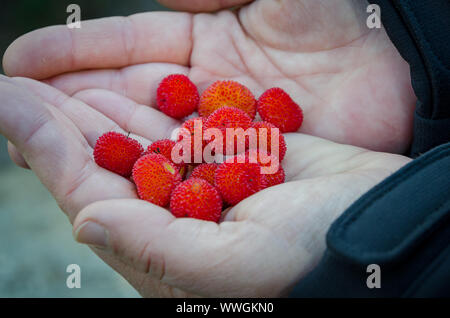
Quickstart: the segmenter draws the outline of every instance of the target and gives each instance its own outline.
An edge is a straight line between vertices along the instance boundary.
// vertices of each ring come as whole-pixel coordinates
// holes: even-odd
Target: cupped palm
[[[109,232],[109,248],[94,250],[145,296],[278,296],[284,294],[319,261],[325,247],[325,234],[331,222],[362,194],[408,161],[405,157],[367,151],[357,147],[341,145],[302,133],[377,150],[400,152],[405,150],[410,140],[411,117],[414,98],[410,85],[407,66],[392,46],[383,30],[368,30],[365,25],[364,5],[353,1],[286,1],[256,1],[234,12],[222,11],[215,14],[149,13],[126,18],[114,18],[84,22],[81,30],[70,30],[63,26],[36,31],[17,40],[9,49],[4,58],[5,70],[12,76],[26,76],[45,80],[46,84],[22,78],[0,80],[1,92],[7,102],[1,104],[0,130],[12,143],[11,154],[19,163],[22,157],[50,191],[74,224],[77,235],[82,224],[88,221],[103,225]],[[202,90],[216,79],[233,79],[247,85],[258,95],[267,88],[277,86],[284,88],[305,109],[305,122],[299,132],[286,135],[288,151],[283,163],[287,176],[287,183],[257,193],[229,210],[220,224],[185,218],[176,220],[167,210],[137,199],[135,189],[131,182],[98,167],[92,159],[92,149],[98,136],[109,130],[131,132],[144,143],[168,137],[180,123],[162,114],[154,108],[156,86],[161,79],[171,73],[186,73]]]

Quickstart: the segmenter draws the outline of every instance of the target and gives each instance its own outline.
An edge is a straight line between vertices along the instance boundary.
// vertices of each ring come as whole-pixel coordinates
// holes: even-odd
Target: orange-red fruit
[[[253,123],[252,128],[255,128],[257,138],[256,143],[256,148],[267,152],[276,155],[276,149],[271,147],[273,146],[278,148],[278,157],[281,162],[284,158],[287,150],[285,139],[280,130],[279,131],[279,139],[277,143],[275,142],[272,146],[272,129],[276,129],[277,127],[270,123],[262,121],[263,122],[257,122]],[[252,145],[249,146],[252,148]]]
[[[241,159],[244,154],[239,155],[231,158],[227,160],[217,168],[215,176],[215,184],[225,202],[231,205],[235,205],[241,201],[261,190],[262,190],[268,186],[266,178],[261,173],[261,166],[257,163],[252,163],[246,162],[245,158]]]
[[[202,117],[197,117],[187,120],[181,127],[181,129],[185,129],[189,136],[185,136],[180,132],[177,139],[179,142],[183,140],[183,138],[190,138],[191,152],[191,159],[190,163],[201,163],[203,160],[203,151],[206,143],[203,139],[204,121]],[[196,151],[201,152],[198,156],[200,162],[195,162],[195,158],[194,156]],[[199,145],[196,149],[195,144],[195,139],[197,139]]]
[[[262,171],[263,176],[267,181],[267,186],[269,187],[284,183],[285,181],[285,173],[278,158],[272,154],[268,154],[264,151],[254,150],[256,149],[251,149],[246,152],[246,162],[256,162],[263,167],[265,167],[269,170],[277,168],[275,162],[278,164],[278,168],[275,172],[271,173],[268,171]]]
[[[188,77],[182,74],[172,74],[163,79],[159,85],[157,91],[157,104],[160,110],[167,115],[173,118],[180,119],[190,115],[197,109],[199,98],[198,90],[194,83],[192,83]]]
[[[101,167],[125,177],[130,177],[134,163],[141,157],[143,150],[142,146],[135,140],[117,132],[108,132],[99,137],[94,148],[94,161]]]
[[[231,107],[223,107],[213,112],[206,120],[204,128],[206,129],[215,128],[219,129],[222,133],[223,153],[228,155],[232,155],[237,153],[238,147],[238,141],[241,140],[244,145],[244,152],[246,147],[246,138],[244,132],[252,126],[252,121],[250,117],[243,111],[239,109]],[[236,130],[234,138],[227,138],[226,135],[227,128],[237,129],[240,128],[243,130]],[[233,153],[227,153],[227,146],[232,152]],[[211,138],[210,142],[215,138]]]
[[[172,161],[171,154],[173,146],[174,148],[175,143],[174,141],[167,139],[163,139],[154,142],[149,146],[148,147],[145,153],[146,154],[159,154],[163,155],[168,159]]]
[[[149,146],[144,154],[144,155],[149,154],[160,154],[164,156],[172,162],[179,170],[181,175],[184,176],[186,172],[186,167],[185,163],[178,163],[173,162],[172,155],[172,150],[176,143],[174,141],[167,139],[162,139],[164,140],[160,140],[156,141]]]
[[[222,200],[217,189],[205,180],[198,178],[190,178],[183,182],[174,189],[170,202],[170,209],[173,215],[177,217],[189,217],[209,221],[218,222],[220,218],[222,210]]]
[[[219,164],[215,163],[204,163],[206,164],[201,164],[194,168],[190,177],[191,178],[198,178],[203,179],[210,183],[212,185],[214,185],[214,179],[216,170],[219,166]]]
[[[285,172],[281,165],[280,165],[278,170],[276,173],[272,174],[265,174],[268,185],[268,187],[271,187],[276,185],[283,184],[285,181]]]
[[[207,117],[220,108],[225,106],[238,108],[246,112],[251,119],[254,119],[256,114],[256,102],[255,98],[249,89],[240,83],[233,81],[216,81],[204,91],[200,98],[198,109],[199,114],[204,117]]]
[[[133,167],[133,179],[136,185],[139,198],[160,206],[164,207],[168,205],[172,191],[181,181],[181,176],[174,164],[168,159],[162,155],[156,154],[149,154],[140,158]]]
[[[280,129],[282,133],[298,131],[303,121],[303,112],[299,105],[295,103],[289,95],[285,91],[280,88],[271,88],[263,93],[258,100],[257,105],[258,112],[263,120],[268,122],[274,125]]]

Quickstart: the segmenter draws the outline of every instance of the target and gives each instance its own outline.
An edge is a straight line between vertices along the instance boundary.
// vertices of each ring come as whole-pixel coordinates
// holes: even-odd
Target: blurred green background
[[[139,297],[135,290],[121,277],[100,260],[86,247],[75,242],[72,237],[72,228],[66,217],[60,210],[50,195],[31,171],[20,169],[11,163],[7,154],[6,141],[0,134],[0,297]],[[1,56],[12,41],[21,35],[38,28],[56,24],[65,24],[68,16],[66,9],[69,4],[76,3],[81,7],[82,20],[117,15],[128,15],[139,12],[167,10],[153,0],[85,0],[76,2],[63,0],[2,0],[0,14],[0,50]],[[69,264],[78,264],[81,269],[81,289],[69,289],[66,285],[66,280],[69,274],[65,270]]]

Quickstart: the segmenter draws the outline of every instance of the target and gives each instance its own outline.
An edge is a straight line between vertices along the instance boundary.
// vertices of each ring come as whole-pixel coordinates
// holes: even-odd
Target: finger
[[[137,270],[159,280],[163,283],[200,295],[210,294],[221,295],[229,295],[230,291],[238,294],[247,289],[250,296],[258,293],[254,285],[261,282],[255,278],[255,273],[262,274],[257,277],[268,277],[276,279],[284,274],[282,265],[276,270],[271,266],[259,266],[259,264],[266,264],[267,240],[274,241],[269,232],[244,222],[226,222],[219,224],[188,218],[175,218],[166,210],[139,200],[111,200],[92,204],[80,213],[74,223],[74,236],[79,242],[96,246],[120,259]],[[252,253],[245,253],[249,246],[247,237],[251,237],[257,243],[252,245]],[[260,271],[253,271],[255,265]],[[236,266],[239,264],[246,264],[249,266]]]
[[[108,192],[100,193],[96,187],[92,187],[89,189],[83,190],[84,185],[80,184],[78,191],[73,186],[73,199],[68,198],[72,203],[64,203],[58,202],[63,208],[72,206],[74,207],[69,209],[76,212],[69,213],[70,220],[73,220],[77,212],[81,208],[95,201],[110,198],[131,197],[120,189],[114,194],[116,188],[112,182],[113,187],[108,188]],[[126,277],[131,277],[130,282],[137,288],[142,288],[141,284],[144,280],[147,286],[152,284],[157,286],[161,293],[153,295],[158,297],[178,294],[185,297],[186,295],[177,291],[161,285],[161,283],[148,278],[145,274],[136,274],[134,269],[126,265],[109,255],[100,252],[99,254],[105,262],[106,262],[116,270]],[[28,165],[23,157],[17,149],[15,145],[8,141],[8,150],[13,161],[20,167],[29,169]],[[97,177],[92,177],[92,183],[85,183],[89,186],[98,185],[100,188],[106,185],[103,183],[99,183]],[[147,287],[139,291],[147,295],[151,294]],[[85,197],[78,196],[76,192],[83,193],[88,193],[89,195]],[[61,178],[61,183],[66,182],[67,178]],[[55,187],[58,189],[63,189],[62,184]],[[112,178],[103,181],[109,183]],[[48,161],[49,166],[53,164],[52,161]],[[133,195],[134,193],[130,191],[129,195]],[[46,154],[52,156],[51,152]],[[38,175],[40,175],[39,171],[36,171]],[[72,168],[76,169],[76,165]],[[125,182],[128,186],[129,182]],[[44,184],[48,184],[46,181]]]
[[[29,165],[28,165],[23,157],[18,151],[16,147],[9,141],[8,140],[7,146],[8,152],[11,159],[16,165],[22,168],[26,169],[30,169]]]
[[[63,210],[67,213],[71,219],[84,207],[91,202],[111,198],[136,198],[134,186],[126,179],[98,167],[93,161],[90,147],[79,131],[60,111],[49,104],[45,104],[35,96],[9,80],[0,82],[0,94],[3,98],[0,104],[0,133],[12,142],[41,181],[49,190]]]
[[[63,73],[86,69],[111,68],[118,68],[129,65],[151,62],[163,62],[188,65],[192,44],[191,34],[192,24],[192,16],[186,13],[152,12],[125,17],[115,17],[86,21],[82,21],[82,28],[76,29],[70,29],[63,25],[49,27],[31,32],[19,38],[11,44],[5,53],[3,61],[4,71],[11,76],[21,76],[42,79]]]
[[[82,90],[97,88],[110,90],[125,96],[140,104],[153,106],[156,105],[156,93],[157,87],[161,80],[169,74],[188,74],[188,68],[174,64],[156,63],[151,63],[147,64],[135,65],[116,70],[93,70],[64,74],[44,81],[70,96]]]
[[[72,121],[88,142],[89,146],[93,149],[98,138],[103,134],[110,131],[116,131],[120,133],[126,134],[131,131],[123,129],[120,125],[106,116],[79,100],[71,97],[50,86],[38,81],[25,78],[14,78],[13,80],[28,89],[46,102],[53,105],[61,111],[68,118]],[[141,137],[133,132],[133,137],[143,144],[145,146],[151,143],[150,141]]]
[[[193,0],[157,0],[162,4],[172,9],[181,11],[196,12],[209,12],[232,7],[234,6],[243,5],[252,1],[252,0]]]
[[[176,219],[171,213],[164,209],[139,200],[116,200],[93,203],[79,214],[74,223],[74,236],[78,242],[91,245],[111,254],[141,273],[148,274],[164,283],[173,284],[183,272],[198,272],[194,260],[203,259],[205,254],[211,253],[211,242],[218,248],[220,244],[224,244],[220,235],[217,224],[210,222],[203,222],[193,219]],[[194,274],[190,277],[186,277],[187,284],[196,278]],[[134,235],[129,235],[131,230]]]
[[[136,104],[134,101],[114,92],[100,89],[90,89],[78,93],[74,95],[75,98],[88,104],[93,108],[115,122],[126,131],[131,131],[135,134],[142,136],[152,141],[171,138],[173,131],[180,126],[180,122],[168,116],[153,108],[143,105]]]

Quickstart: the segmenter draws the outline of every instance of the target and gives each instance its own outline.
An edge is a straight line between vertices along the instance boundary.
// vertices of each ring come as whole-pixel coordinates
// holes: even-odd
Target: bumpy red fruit
[[[179,170],[181,175],[184,176],[186,172],[186,164],[184,163],[174,163],[172,159],[172,150],[176,143],[174,141],[167,139],[162,139],[164,140],[160,140],[156,141],[149,146],[144,154],[144,155],[149,154],[160,154],[164,156],[172,162]]]
[[[204,117],[207,117],[220,108],[225,106],[238,108],[244,111],[252,119],[254,119],[256,114],[256,102],[255,98],[249,89],[240,83],[233,81],[216,81],[204,91],[200,98],[198,110],[200,115]]]
[[[153,142],[150,146],[149,145],[145,153],[146,154],[159,154],[164,155],[167,159],[172,160],[171,157],[171,153],[175,143],[174,141],[167,139],[164,139]]]
[[[157,91],[157,104],[160,110],[167,115],[176,119],[180,119],[190,115],[196,110],[199,102],[199,96],[197,88],[194,83],[191,82],[187,76],[180,74],[172,74],[163,79],[159,85]]]
[[[189,178],[189,179],[181,183],[174,190],[170,202],[170,209],[173,215],[177,217],[189,217],[209,221],[218,222],[220,218],[222,210],[222,199],[217,189],[205,180],[198,178]]]
[[[243,153],[241,155],[230,158],[217,168],[215,176],[215,184],[221,194],[224,201],[231,205],[235,205],[250,196],[267,187],[267,179],[261,173],[261,166],[257,163],[252,163],[246,162],[245,158],[242,160]]]
[[[214,185],[214,179],[216,170],[219,166],[219,164],[215,163],[207,163],[205,164],[201,164],[196,167],[192,172],[190,178],[198,178],[203,179],[210,183],[212,185]]]
[[[233,155],[237,153],[238,149],[238,143],[240,139],[243,143],[244,147],[244,152],[246,148],[246,138],[244,132],[252,126],[252,120],[246,113],[239,109],[231,107],[223,107],[213,112],[205,122],[205,129],[216,128],[220,130],[222,134],[223,153],[229,155]],[[234,138],[227,138],[226,135],[228,128],[236,129],[240,128],[243,130],[235,130],[236,134],[235,134]],[[227,146],[232,152],[233,153],[227,153]],[[208,142],[211,142],[215,138],[211,138]]]
[[[280,165],[278,170],[276,173],[272,174],[265,174],[268,185],[268,187],[271,187],[276,185],[283,184],[285,181],[285,172],[281,165]]]
[[[303,121],[303,112],[299,105],[295,103],[289,95],[285,91],[280,88],[271,88],[263,93],[258,100],[257,105],[257,109],[262,119],[274,125],[280,129],[282,133],[291,132],[295,132],[300,128]]]
[[[257,122],[253,123],[252,128],[256,128],[256,134],[257,138],[256,143],[256,149],[258,149],[262,146],[262,150],[272,154],[276,154],[277,153],[276,149],[271,147],[273,146],[278,148],[278,156],[280,161],[283,160],[287,150],[286,143],[284,137],[279,129],[279,139],[277,143],[272,144],[272,129],[276,129],[277,127],[270,123],[262,121],[263,122]],[[251,144],[249,148],[253,148]]]
[[[142,157],[134,164],[132,176],[137,188],[139,198],[160,206],[164,207],[168,205],[172,191],[181,181],[181,175],[171,161],[162,155],[156,154],[150,154]]]
[[[285,173],[278,158],[274,155],[268,154],[264,151],[254,150],[256,149],[251,149],[246,152],[246,162],[256,162],[263,167],[264,167],[268,170],[260,172],[264,175],[263,176],[267,181],[267,187],[269,187],[284,183],[285,181]],[[269,170],[274,170],[273,172]]]
[[[195,117],[188,120],[180,127],[189,135],[185,136],[181,131],[177,138],[179,142],[183,140],[183,138],[188,138],[191,146],[191,160],[187,163],[199,163],[203,162],[203,150],[206,144],[207,143],[203,140],[204,122],[203,118],[199,117]],[[197,156],[199,160],[196,162],[195,157],[195,152],[200,152]],[[198,141],[198,147],[195,147],[195,139],[199,140]]]
[[[142,146],[135,140],[117,132],[108,132],[99,137],[94,148],[94,158],[96,163],[101,167],[128,178],[131,175],[133,166],[137,160],[141,157],[143,150]]]

